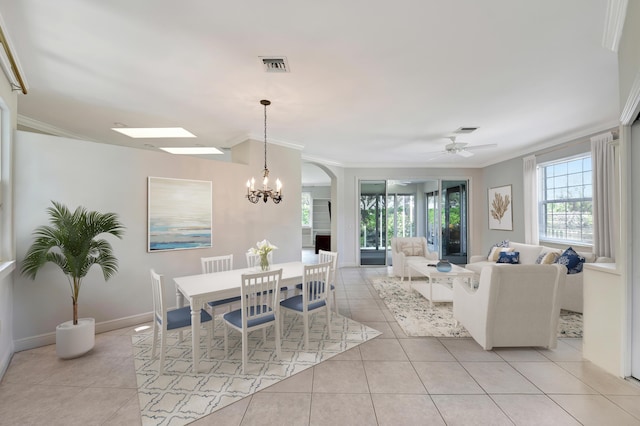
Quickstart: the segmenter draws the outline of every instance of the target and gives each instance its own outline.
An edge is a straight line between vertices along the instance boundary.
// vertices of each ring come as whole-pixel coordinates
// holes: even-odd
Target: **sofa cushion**
[[[499,259],[498,257],[497,263],[515,264],[520,264],[519,259],[520,253],[515,251],[511,251],[513,252],[500,252],[499,255]]]
[[[542,246],[520,243],[511,242],[510,247],[516,251],[520,252],[520,263],[525,264],[535,264],[537,258],[542,251],[543,250]]]
[[[556,261],[561,254],[560,252],[553,251],[549,251],[547,252],[542,252],[538,257],[536,260],[537,265],[538,264],[551,264],[556,263]]]
[[[400,243],[400,251],[406,255],[404,256],[424,256],[424,252],[422,243],[416,241],[414,242],[404,242]]]
[[[567,274],[576,274],[582,272],[585,261],[585,257],[581,256],[571,247],[563,252],[561,256],[557,259],[556,263],[561,264],[567,267]]]
[[[502,252],[512,252],[515,250],[514,249],[507,247],[494,246],[491,250],[489,255],[487,259],[492,262],[497,262]]]
[[[492,250],[496,247],[503,247],[507,248],[511,245],[508,244],[510,243],[509,240],[503,240],[503,241],[496,243],[491,247],[489,253],[487,254],[487,258],[490,258]]]

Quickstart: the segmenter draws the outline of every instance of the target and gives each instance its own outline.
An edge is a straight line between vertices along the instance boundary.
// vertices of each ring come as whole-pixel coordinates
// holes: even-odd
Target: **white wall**
[[[32,241],[31,233],[38,226],[47,223],[46,209],[52,200],[63,202],[72,210],[80,204],[91,210],[116,212],[127,229],[123,240],[110,238],[120,265],[119,273],[106,283],[96,267],[86,277],[79,299],[79,316],[95,317],[100,331],[110,327],[108,322],[150,312],[152,304],[148,268],[155,268],[171,281],[171,277],[200,273],[199,257],[233,253],[235,268],[246,266],[245,252],[258,241],[266,238],[279,247],[273,254],[276,262],[299,260],[301,243],[300,230],[300,151],[269,145],[269,164],[272,179],[279,177],[283,182],[283,201],[278,205],[267,203],[251,204],[245,199],[247,179],[254,175],[259,181],[264,162],[262,143],[251,141],[242,143],[234,160],[241,160],[249,165],[214,161],[24,132],[18,132],[16,139],[15,172],[15,187],[17,259],[21,260]],[[147,253],[147,176],[213,181],[213,248]],[[53,342],[51,334],[57,324],[71,319],[72,311],[67,280],[56,266],[48,263],[33,281],[16,273],[14,296],[14,337],[17,350]]]

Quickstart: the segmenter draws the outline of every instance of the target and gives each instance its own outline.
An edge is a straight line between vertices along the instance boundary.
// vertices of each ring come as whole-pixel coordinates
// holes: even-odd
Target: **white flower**
[[[256,248],[253,247],[249,249],[249,253],[254,254],[265,255],[274,250],[277,249],[277,246],[273,245],[267,240],[266,239],[256,243]]]

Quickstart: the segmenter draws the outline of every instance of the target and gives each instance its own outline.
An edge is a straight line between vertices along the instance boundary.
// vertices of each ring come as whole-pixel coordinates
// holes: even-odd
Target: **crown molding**
[[[17,120],[17,124],[51,135],[94,142],[101,142],[83,135],[70,132],[63,129],[25,116],[18,114]]]
[[[606,13],[602,43],[603,47],[617,53],[622,35],[626,14],[628,0],[609,0]]]
[[[620,117],[620,121],[622,125],[631,125],[634,121],[638,114],[640,107],[640,72],[638,72],[635,77],[633,84],[630,91]]]

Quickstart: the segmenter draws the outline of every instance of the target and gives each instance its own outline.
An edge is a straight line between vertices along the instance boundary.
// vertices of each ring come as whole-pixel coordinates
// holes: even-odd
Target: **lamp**
[[[276,205],[282,201],[282,190],[281,192],[282,185],[279,179],[276,180],[276,190],[274,191],[268,187],[268,181],[269,171],[267,167],[267,118],[266,107],[272,103],[268,100],[261,100],[260,104],[264,106],[264,156],[263,185],[262,189],[255,189],[255,180],[253,177],[247,181],[247,198],[250,202],[255,204],[261,199],[266,203],[270,197]]]

